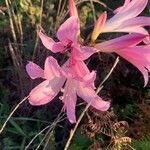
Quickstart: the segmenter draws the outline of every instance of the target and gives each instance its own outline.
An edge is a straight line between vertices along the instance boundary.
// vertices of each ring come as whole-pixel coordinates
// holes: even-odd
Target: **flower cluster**
[[[95,108],[99,110],[104,111],[108,110],[110,106],[110,102],[104,100],[96,94],[95,89],[94,83],[96,76],[96,72],[92,71],[90,72],[86,65],[84,61],[88,58],[93,54],[99,52],[112,53],[112,52],[116,53],[131,63],[140,70],[143,75],[145,82],[145,87],[148,82],[148,73],[150,70],[150,40],[148,32],[143,28],[150,25],[150,18],[143,16],[138,16],[143,10],[146,6],[149,0],[125,0],[124,5],[116,9],[112,18],[107,19],[107,13],[103,12],[99,17],[95,25],[92,33],[90,42],[86,45],[83,45],[81,41],[80,28],[80,23],[76,6],[74,0],[69,0],[69,8],[70,16],[59,28],[57,32],[57,37],[59,41],[57,42],[40,31],[39,36],[43,44],[46,48],[54,53],[64,53],[69,50],[70,56],[66,62],[61,66],[58,63],[56,59],[51,56],[48,57],[45,62],[44,69],[32,62],[29,62],[26,67],[27,72],[32,79],[38,78],[42,78],[45,80],[37,86],[30,92],[29,96],[29,100],[30,104],[35,105],[43,105],[49,102],[63,89],[63,95],[60,99],[63,101],[65,110],[66,110],[68,119],[72,123],[76,122],[75,110],[77,98],[77,96],[81,97],[85,101],[90,104]],[[107,32],[123,32],[127,33],[126,35],[113,39],[99,43],[96,42],[99,35]]]

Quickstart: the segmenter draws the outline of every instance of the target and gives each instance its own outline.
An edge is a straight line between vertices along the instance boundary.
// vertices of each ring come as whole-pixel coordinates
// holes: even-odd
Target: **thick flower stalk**
[[[63,87],[64,83],[65,85],[63,91],[63,95],[60,99],[62,100],[64,104],[64,108],[66,109],[68,120],[72,123],[76,122],[75,111],[76,103],[77,99],[77,95],[87,102],[87,103],[91,102],[91,105],[95,108],[102,111],[107,111],[110,106],[110,102],[104,101],[98,96],[94,90],[94,83],[95,77],[96,75],[94,71],[90,73],[87,67],[83,61],[78,61],[73,65],[70,66],[68,60],[61,68],[57,62],[57,60],[50,56],[46,59],[45,63],[44,70],[42,69],[37,65],[32,62],[29,62],[26,67],[26,69],[29,75],[32,79],[39,78],[39,77],[44,79],[44,81],[38,85],[30,92],[29,96],[29,100],[30,104],[35,105],[42,105],[46,104],[52,100],[59,92]]]

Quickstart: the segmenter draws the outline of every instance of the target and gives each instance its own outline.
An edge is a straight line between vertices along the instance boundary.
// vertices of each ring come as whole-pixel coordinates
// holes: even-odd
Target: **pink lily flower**
[[[70,50],[71,54],[70,58],[70,62],[73,63],[75,59],[76,60],[84,60],[91,56],[94,52],[91,48],[87,46],[83,46],[81,42],[80,41],[80,24],[77,10],[75,4],[74,0],[69,0],[69,8],[70,16],[59,28],[57,32],[57,37],[59,41],[60,42],[56,42],[50,37],[49,37],[41,32],[40,30],[39,35],[39,36],[43,44],[46,48],[50,50],[54,53],[60,52],[63,53],[67,51],[68,50]]]
[[[147,36],[140,34],[134,34],[136,33],[128,35],[127,35],[104,42],[96,44],[94,47],[96,48],[98,52],[102,52],[109,53],[114,52],[116,53],[125,59],[136,67],[143,75],[145,81],[144,86],[146,86],[147,85],[149,76],[148,77],[148,72],[150,72],[150,45],[137,45]]]
[[[114,16],[107,20],[103,26],[100,31],[101,33],[112,32],[117,32],[134,33],[140,33],[142,34],[149,35],[146,29],[144,29],[144,26],[150,26],[150,17],[142,16],[138,16],[144,9],[146,6],[148,2],[148,0],[125,0],[125,1],[124,5],[118,8],[113,12],[116,13]],[[149,36],[147,36],[144,40],[145,43],[148,44],[150,43],[150,39]]]
[[[39,36],[43,44],[46,48],[50,50],[54,53],[60,52],[63,53],[67,51],[68,50],[70,50],[71,54],[70,59],[71,57],[70,61],[79,60],[84,60],[86,59],[93,54],[91,49],[90,49],[86,46],[82,46],[78,40],[80,31],[80,27],[78,18],[76,16],[72,16],[64,22],[60,27],[57,32],[57,36],[59,40],[59,42],[56,42],[51,38],[44,34],[40,31],[39,34]]]
[[[91,102],[91,105],[97,109],[103,111],[107,111],[110,106],[110,102],[104,101],[97,95],[93,88],[94,84],[95,77],[96,75],[94,71],[90,73],[87,67],[83,61],[78,61],[73,65],[69,65],[69,64],[68,60],[61,68],[57,62],[57,60],[52,57],[48,57],[45,62],[44,70],[42,69],[37,65],[32,62],[29,62],[26,67],[26,69],[29,75],[32,79],[39,78],[39,77],[44,79],[44,81],[38,85],[33,89],[32,90],[29,95],[29,100],[30,104],[35,105],[43,105],[51,101],[59,92],[65,83],[63,95],[61,99],[63,101],[65,109],[66,109],[68,120],[72,123],[76,122],[75,109],[77,99],[77,95],[87,102],[87,103]]]

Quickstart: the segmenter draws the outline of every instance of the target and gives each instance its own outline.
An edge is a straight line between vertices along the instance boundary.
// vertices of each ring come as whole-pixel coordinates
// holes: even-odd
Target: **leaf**
[[[15,121],[11,120],[10,119],[10,124],[11,122],[12,126],[14,126],[17,132],[15,132],[23,136],[27,136],[26,135],[22,129]]]
[[[72,143],[70,146],[69,150],[75,150],[73,149],[78,150],[84,150],[85,149],[86,150],[91,144],[92,143],[89,138],[85,135],[81,134],[79,129],[78,129]]]

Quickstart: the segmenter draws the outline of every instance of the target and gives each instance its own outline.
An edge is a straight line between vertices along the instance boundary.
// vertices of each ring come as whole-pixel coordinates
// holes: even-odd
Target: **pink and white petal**
[[[150,44],[150,36],[147,30],[141,27],[137,27],[139,28],[134,28],[134,32],[135,31],[134,33],[138,33],[145,35],[147,36],[143,39],[143,41],[145,44]],[[133,33],[133,32],[132,31],[132,33]]]
[[[136,33],[140,33],[145,35],[149,35],[148,31],[143,28],[143,26],[150,26],[150,17],[145,17],[141,16],[143,17],[138,17],[130,19],[127,21],[122,23],[116,30],[116,32],[127,32]],[[150,42],[150,37],[148,36],[144,39],[144,43],[147,44],[149,44]]]
[[[86,87],[81,84],[80,83],[77,89],[77,95],[82,98],[82,99],[88,103],[91,103],[91,107],[92,106],[97,109],[102,111],[106,111],[108,110],[110,106],[110,102],[102,100],[103,99],[99,97],[94,90],[90,87]]]
[[[67,99],[68,101],[66,105],[66,109],[67,115],[68,118],[71,123],[75,123],[76,121],[75,109],[77,97],[76,98],[76,93],[72,93],[72,95],[69,95],[71,96]]]
[[[144,86],[146,86],[148,82],[148,70],[146,69],[150,69],[150,59],[149,61],[150,55],[148,55],[146,56],[144,49],[143,49],[141,45],[140,47],[136,46],[138,47],[133,47],[126,49],[118,51],[116,51],[116,53],[125,59],[132,64],[143,74],[144,80],[145,81]],[[149,58],[146,58],[147,56]]]
[[[44,71],[44,75],[46,79],[50,80],[56,77],[60,77],[61,75],[61,68],[58,63],[56,59],[51,56],[49,58],[48,56],[45,62]]]
[[[34,63],[29,61],[29,62],[26,66],[26,70],[31,79],[32,79],[41,78],[39,77],[44,78],[44,71],[41,67]]]
[[[55,41],[51,38],[44,34],[40,31],[39,34],[39,36],[43,44],[47,49],[52,50],[53,48],[54,43],[55,45]]]
[[[76,121],[75,110],[77,98],[76,93],[76,88],[75,81],[73,80],[67,80],[64,90],[63,99],[64,104],[66,109],[67,115],[68,118],[71,123],[75,123]]]
[[[83,86],[93,87],[91,88],[95,89],[95,87],[94,82],[96,78],[96,73],[97,72],[93,71],[89,74],[85,75],[85,77],[84,77],[82,82],[83,84]]]
[[[95,48],[86,46],[82,46],[84,47],[74,47],[72,51],[73,58],[76,60],[86,60],[87,59],[97,51]]]
[[[102,31],[103,33],[106,32],[113,32],[122,24],[124,24],[122,23],[137,16],[143,11],[146,6],[148,2],[148,0],[143,0],[141,1],[137,0],[133,0],[126,6],[128,7],[126,7],[121,11],[108,20],[106,22],[104,26]]]
[[[56,42],[53,46],[52,48],[52,52],[56,53],[59,52],[63,52],[61,53],[65,52],[65,48],[66,49],[64,45],[60,42]]]
[[[64,45],[60,42],[56,42],[51,38],[44,34],[40,31],[39,34],[39,36],[43,44],[46,48],[50,50],[54,53],[55,53],[59,52],[64,51]]]
[[[75,64],[70,67],[72,74],[74,77],[79,77],[84,78],[85,76],[86,75],[90,73],[90,72],[86,65],[83,61],[76,61]]]
[[[68,44],[77,43],[77,36],[80,29],[79,19],[77,17],[73,16],[72,16],[64,22],[60,27],[58,30],[57,35],[58,39],[65,45],[67,46]]]
[[[62,67],[61,73],[64,77],[69,78],[73,78],[72,71],[70,64],[70,59],[69,59],[62,65],[61,69]]]
[[[125,0],[124,4],[122,4],[124,5],[114,10],[113,12],[116,14],[120,12],[128,6],[128,4],[132,1],[130,0]]]
[[[141,17],[137,17],[129,19],[128,20],[128,21],[122,23],[121,27],[123,28],[128,27],[133,27],[146,26],[150,26],[150,17],[140,16]]]
[[[29,103],[32,105],[42,105],[46,104],[52,100],[58,93],[63,85],[65,81],[65,79],[63,78],[55,78],[51,80],[49,81],[50,80],[46,80],[37,86],[33,89],[32,90],[29,95]]]
[[[125,8],[114,16],[113,19],[114,20],[118,21],[116,20],[124,21],[128,19],[133,18],[139,15],[145,8],[148,2],[148,0],[139,0],[141,1],[137,0],[132,0],[131,2],[127,4]]]
[[[106,21],[107,17],[107,12],[103,12],[99,17],[94,27],[91,37],[91,41],[94,42],[95,42],[95,41],[101,32],[102,29]]]
[[[75,16],[79,18],[78,16],[78,12],[76,7],[75,2],[74,0],[69,0],[69,10],[70,16]]]
[[[117,50],[126,48],[127,47],[136,45],[142,41],[146,36],[147,35],[139,34],[133,33],[135,34],[130,34],[122,36],[118,38],[113,39],[105,42],[99,43],[94,46],[98,51],[103,52],[113,52]]]
[[[146,35],[146,36],[143,40],[144,43],[146,44],[150,44],[150,37],[148,31],[142,27],[138,27],[134,26],[136,27],[132,26],[128,26],[124,27],[121,26],[119,27],[115,30],[113,31],[115,32],[119,32],[132,33],[136,33]]]

